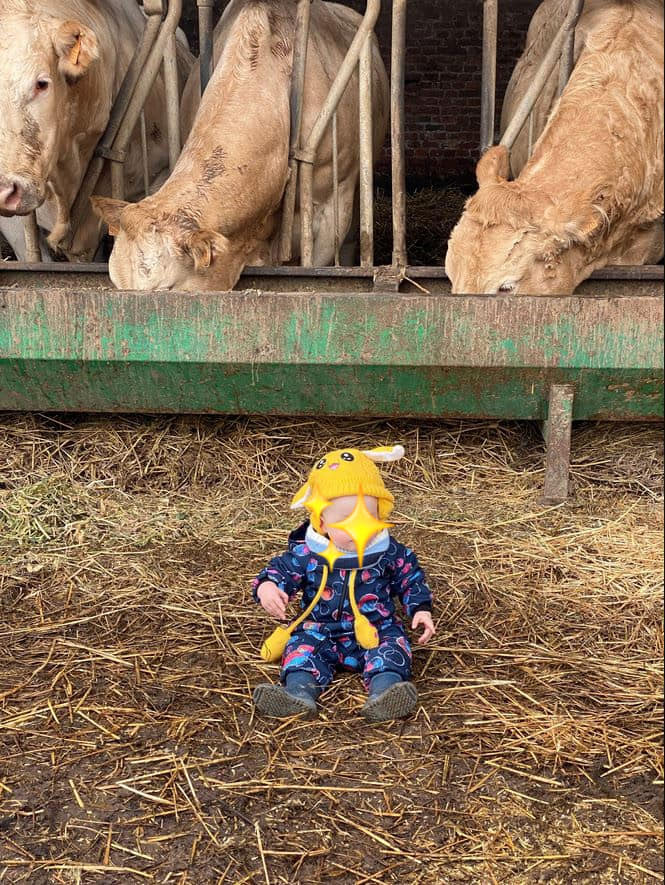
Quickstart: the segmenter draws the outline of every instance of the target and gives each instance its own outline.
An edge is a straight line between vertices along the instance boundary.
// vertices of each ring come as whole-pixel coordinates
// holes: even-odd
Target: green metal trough
[[[245,278],[241,291],[193,296],[170,292],[149,294],[113,291],[99,266],[59,276],[47,265],[32,273],[0,272],[0,409],[83,412],[203,413],[401,417],[459,417],[550,420],[551,461],[565,459],[572,419],[655,420],[663,418],[663,267],[607,273],[586,283],[574,298],[451,296],[442,272],[412,270],[417,287],[406,293],[374,291],[368,274],[288,272]],[[553,467],[549,498],[565,497],[568,479]]]

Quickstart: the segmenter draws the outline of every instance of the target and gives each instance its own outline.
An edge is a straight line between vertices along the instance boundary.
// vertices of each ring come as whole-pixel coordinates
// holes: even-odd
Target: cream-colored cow
[[[245,265],[276,264],[282,199],[287,180],[290,131],[290,91],[296,4],[289,0],[231,0],[216,32],[216,66],[174,173],[157,193],[136,205],[96,197],[94,204],[116,238],[110,262],[111,279],[118,288],[136,289],[229,290],[235,285]],[[303,135],[307,137],[361,20],[357,13],[341,5],[313,0],[303,116]],[[342,240],[351,227],[359,174],[359,116],[358,77],[354,76],[338,110],[340,194],[340,223]],[[332,165],[332,141],[329,133],[320,146],[315,166],[314,197],[315,265],[330,265],[334,256]],[[389,86],[376,41],[374,45],[374,145],[378,153],[385,137],[389,115]],[[183,99],[184,126],[187,130],[196,104],[198,70],[194,70]],[[299,256],[299,220],[295,219],[294,256]]]
[[[26,257],[21,217],[36,209],[39,226],[50,233],[48,243],[56,251],[69,231],[70,209],[97,144],[108,123],[111,107],[140,38],[145,20],[136,0],[47,0],[0,0],[0,217],[0,229],[20,259]],[[160,73],[145,107],[151,179],[168,168],[164,82]],[[100,223],[90,208],[66,255],[73,260],[91,259],[99,241]],[[125,193],[134,200],[143,193],[143,169],[138,126],[126,159]],[[179,43],[178,61],[182,87],[194,61],[189,52]],[[99,182],[96,193],[111,193],[108,172]]]
[[[479,192],[468,201],[464,214],[450,238],[446,267],[455,293],[571,294],[597,267],[654,263],[663,256],[663,0],[587,0],[576,33],[576,67],[560,101],[556,101],[557,68],[535,110],[536,135],[542,130],[531,158],[527,161],[527,132],[523,132],[514,149],[512,163],[517,179],[510,182],[509,155],[503,147],[491,147],[477,166]],[[569,5],[567,0],[545,0],[537,11],[529,31],[527,48],[513,75],[504,106],[503,128],[528,86]]]

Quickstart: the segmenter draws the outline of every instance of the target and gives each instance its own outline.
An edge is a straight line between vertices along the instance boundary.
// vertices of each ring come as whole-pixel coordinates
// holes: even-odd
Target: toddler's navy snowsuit
[[[331,683],[336,669],[343,668],[363,673],[363,680],[367,689],[372,678],[381,673],[397,673],[404,682],[411,677],[411,649],[395,607],[394,598],[398,597],[409,619],[422,610],[432,611],[432,593],[414,552],[383,532],[367,550],[361,568],[355,554],[346,554],[336,562],[334,570],[330,573],[324,593],[308,619],[295,631],[288,644],[282,661],[281,680],[285,684],[287,674],[296,672],[309,673],[322,689]],[[301,606],[303,610],[311,603],[321,583],[325,561],[319,554],[329,543],[306,522],[289,537],[289,552],[272,560],[253,582],[254,598],[258,603],[257,590],[265,581],[272,581],[291,598],[302,591]],[[367,650],[359,646],[354,635],[354,620],[349,597],[349,582],[353,570],[357,570],[355,593],[358,608],[378,630],[380,643],[376,649]]]

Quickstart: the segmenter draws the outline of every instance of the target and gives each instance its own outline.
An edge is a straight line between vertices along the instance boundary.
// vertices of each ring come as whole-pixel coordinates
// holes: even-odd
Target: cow
[[[142,290],[225,291],[233,288],[246,265],[277,264],[282,200],[289,173],[290,97],[296,4],[289,0],[231,0],[215,32],[216,65],[179,160],[169,180],[155,194],[134,205],[103,198],[93,198],[94,206],[116,238],[109,265],[112,282],[119,288]],[[359,25],[360,15],[340,4],[312,0],[302,132],[308,136]],[[358,77],[356,72],[338,109],[339,155],[339,214],[342,240],[352,225],[359,175],[359,118]],[[314,173],[314,264],[330,265],[334,258],[333,149],[329,130],[318,151]],[[373,37],[373,75],[374,147],[380,151],[389,120],[389,83],[376,41]],[[198,91],[199,73],[194,69],[183,98],[183,126],[188,129]],[[299,220],[295,219],[294,256],[300,255]]]
[[[39,227],[50,232],[47,243],[56,253],[70,229],[70,210],[98,142],[107,125],[112,105],[144,28],[145,16],[135,0],[48,0],[0,0],[0,217],[0,228],[19,259],[26,257],[22,217],[36,209]],[[155,178],[168,167],[164,81],[160,74],[145,106],[150,176]],[[90,207],[65,254],[71,260],[90,260],[98,247],[101,225]],[[139,126],[128,150],[125,168],[125,193],[134,200],[145,193]],[[194,59],[178,40],[178,66],[182,91]],[[98,183],[96,193],[111,193],[108,169]]]
[[[543,128],[530,160],[527,156],[528,133],[522,132],[513,152],[513,174],[518,177],[511,181],[508,151],[502,146],[491,147],[477,164],[478,191],[467,203],[462,217],[451,236],[445,265],[454,293],[570,295],[595,270],[609,265],[656,264],[663,256],[663,0],[586,0],[576,33],[576,65],[560,100],[556,98],[557,69],[534,112],[535,129]],[[502,121],[504,131],[515,107],[524,94],[569,5],[567,0],[545,0],[537,11],[529,31],[528,46],[513,75],[506,98]]]

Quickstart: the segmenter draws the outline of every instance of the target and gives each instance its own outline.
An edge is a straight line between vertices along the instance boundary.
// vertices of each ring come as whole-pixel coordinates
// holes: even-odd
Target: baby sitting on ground
[[[292,509],[306,507],[311,519],[290,535],[288,552],[272,560],[254,581],[254,597],[270,615],[285,622],[288,603],[300,592],[303,614],[289,630],[278,629],[274,635],[288,641],[283,654],[279,685],[261,684],[254,690],[254,705],[264,715],[282,718],[302,713],[316,717],[318,696],[331,682],[337,669],[361,672],[369,696],[360,713],[368,720],[375,722],[404,718],[417,706],[417,691],[411,680],[412,651],[394,602],[398,598],[413,628],[424,628],[418,644],[426,644],[436,632],[432,617],[432,594],[415,553],[390,536],[386,522],[394,506],[394,497],[386,487],[375,463],[395,461],[404,456],[404,448],[398,447],[362,451],[355,449],[340,450],[321,458],[292,502]],[[276,655],[281,654],[278,639]]]

